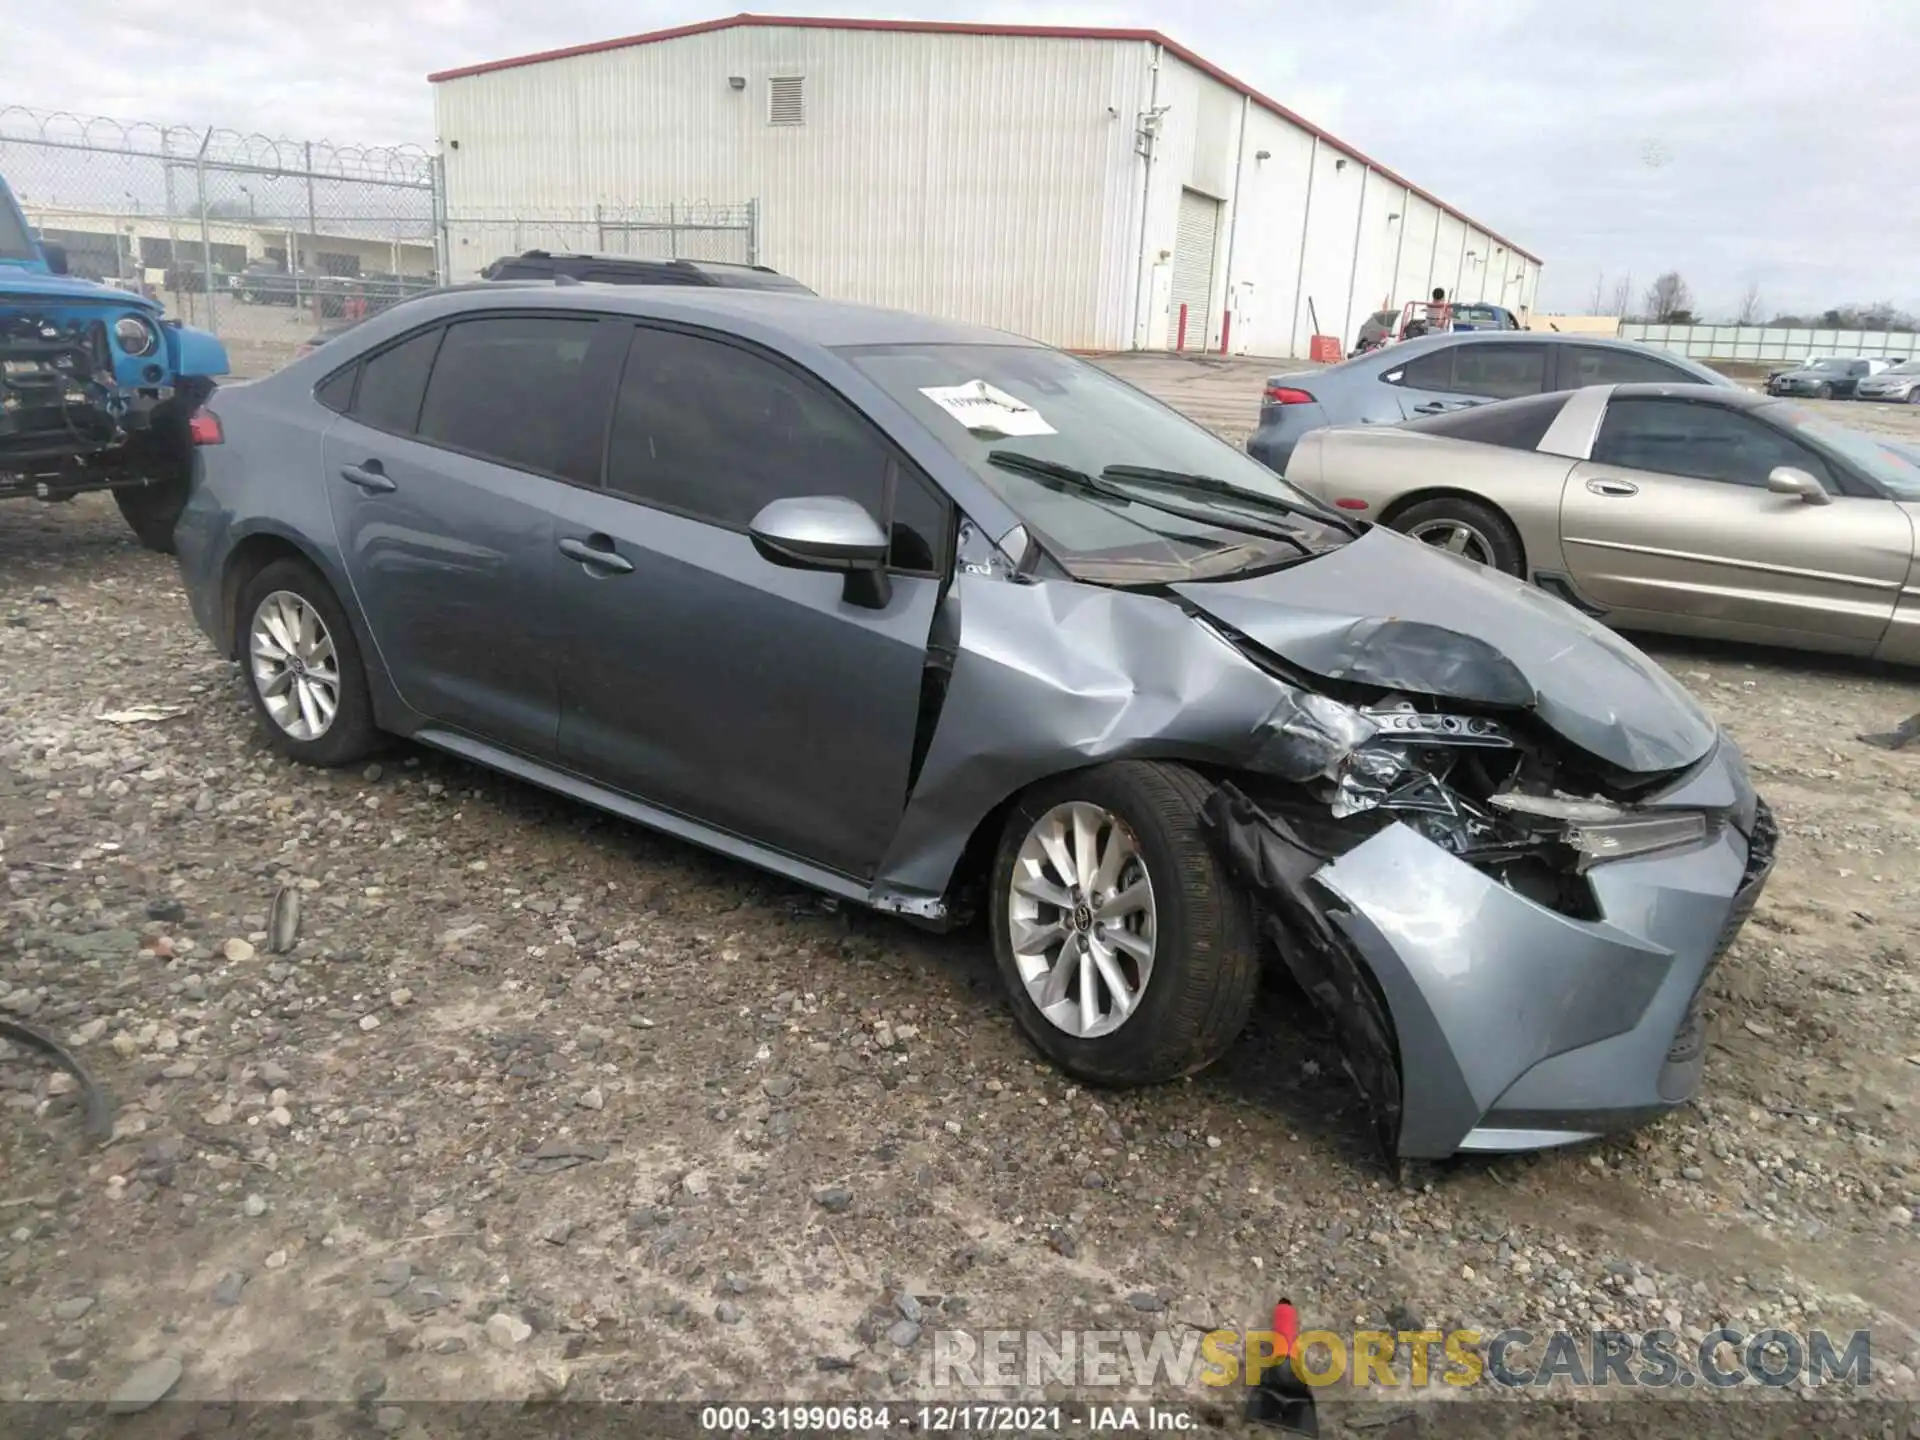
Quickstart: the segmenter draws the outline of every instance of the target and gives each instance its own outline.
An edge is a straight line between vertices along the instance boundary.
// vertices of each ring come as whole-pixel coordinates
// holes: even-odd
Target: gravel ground
[[[833,913],[779,882],[436,754],[402,748],[361,772],[314,774],[273,758],[253,731],[239,679],[193,628],[170,561],[134,549],[110,504],[95,496],[64,508],[8,507],[0,531],[0,1008],[72,1041],[120,1106],[112,1141],[86,1146],[75,1086],[22,1048],[0,1050],[0,1398],[102,1400],[155,1358],[181,1362],[175,1397],[238,1399],[901,1397],[917,1394],[933,1330],[1254,1327],[1283,1290],[1314,1325],[1473,1328],[1873,1329],[1876,1388],[1912,1397],[1920,1354],[1920,980],[1910,954],[1920,922],[1920,751],[1884,752],[1855,741],[1920,709],[1912,678],[1785,654],[1653,643],[1745,746],[1785,829],[1778,875],[1715,982],[1704,1098],[1644,1132],[1590,1150],[1384,1172],[1325,1031],[1284,983],[1268,985],[1250,1031],[1212,1073],[1142,1094],[1092,1095],[1045,1066],[1016,1038],[981,934],[932,937],[881,917]],[[277,897],[297,897],[298,941],[276,954],[269,922]]]

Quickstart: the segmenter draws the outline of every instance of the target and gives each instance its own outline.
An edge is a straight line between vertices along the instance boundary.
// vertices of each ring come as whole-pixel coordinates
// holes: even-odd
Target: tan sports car
[[[1920,664],[1920,451],[1839,425],[1801,405],[1734,388],[1647,384],[1604,386],[1488,404],[1399,425],[1327,428],[1303,435],[1289,460],[1285,478],[1333,505],[1531,582],[1618,628],[1726,638]]]

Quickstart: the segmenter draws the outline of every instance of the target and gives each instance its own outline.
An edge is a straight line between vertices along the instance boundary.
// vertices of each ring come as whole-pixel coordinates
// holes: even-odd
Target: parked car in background
[[[483,280],[570,279],[593,283],[663,286],[668,285],[787,291],[814,294],[807,286],[768,267],[725,262],[683,259],[655,259],[609,254],[569,254],[534,250],[495,260],[480,273]]]
[[[1859,381],[1888,367],[1888,361],[1862,358],[1825,357],[1811,360],[1803,366],[1777,374],[1768,381],[1767,393],[1774,396],[1793,396],[1822,399],[1852,399]]]
[[[1389,309],[1376,312],[1363,323],[1352,349],[1349,353],[1349,358],[1382,348],[1396,339],[1401,312]]]
[[[0,178],[0,497],[62,501],[90,491],[110,490],[140,543],[154,550],[170,550],[176,517],[186,502],[193,451],[190,438],[204,403],[230,365],[218,338],[165,317],[162,306],[151,298],[69,275],[64,249],[40,242],[28,227],[4,180]]]
[[[1607,629],[1511,580],[1322,506],[1194,423],[1085,361],[997,331],[799,295],[688,287],[481,284],[410,300],[225,400],[181,530],[181,568],[197,622],[241,673],[269,743],[307,764],[357,762],[385,732],[409,736],[853,902],[942,926],[981,905],[1010,1006],[1034,1045],[1068,1072],[1105,1085],[1148,1084],[1194,1073],[1222,1054],[1248,1019],[1266,934],[1308,994],[1327,1002],[1386,1149],[1403,1157],[1560,1145],[1642,1122],[1690,1097],[1702,1074],[1697,994],[1769,873],[1774,828],[1734,744],[1679,683]]]
[[[1300,436],[1325,425],[1390,424],[1497,400],[1597,384],[1634,383],[1699,383],[1735,387],[1734,382],[1692,361],[1633,342],[1543,332],[1442,334],[1411,340],[1319,370],[1276,374],[1266,382],[1257,429],[1248,442],[1248,452],[1277,471],[1284,470]]]
[[[1916,551],[1910,509],[1920,502],[1920,464],[1910,451],[1842,425],[1797,403],[1726,387],[1622,385],[1515,400],[1393,427],[1322,429],[1294,449],[1286,478],[1341,509],[1376,520],[1428,543],[1530,582],[1621,628],[1718,637],[1920,664],[1920,601],[1905,592]]]
[[[244,269],[227,276],[228,288],[235,298],[246,305],[318,306],[322,315],[342,315],[352,283],[352,278],[303,270],[295,273],[280,262],[269,259],[250,262]]]
[[[1863,401],[1920,404],[1920,360],[1909,359],[1890,366],[1878,373],[1858,379],[1855,384],[1855,398]]]

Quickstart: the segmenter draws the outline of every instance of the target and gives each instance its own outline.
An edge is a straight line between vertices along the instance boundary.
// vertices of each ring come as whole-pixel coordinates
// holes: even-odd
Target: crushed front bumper
[[[1772,866],[1776,831],[1768,808],[1751,791],[1739,753],[1725,740],[1686,778],[1650,805],[1724,806],[1728,819],[1696,845],[1597,865],[1587,872],[1601,920],[1574,919],[1525,897],[1397,823],[1330,860],[1309,850],[1289,824],[1225,785],[1210,800],[1205,817],[1216,844],[1267,915],[1267,928],[1289,969],[1338,1027],[1350,1072],[1372,1106],[1379,1138],[1390,1157],[1439,1159],[1463,1150],[1527,1150],[1575,1142],[1644,1123],[1694,1096],[1704,1067],[1701,997],[1708,976],[1749,916]]]

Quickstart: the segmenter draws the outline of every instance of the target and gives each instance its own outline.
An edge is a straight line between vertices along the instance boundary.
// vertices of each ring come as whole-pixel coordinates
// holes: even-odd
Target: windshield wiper
[[[1223,516],[1220,512],[1189,508],[1132,492],[1102,476],[1096,476],[1067,465],[1011,450],[993,449],[985,458],[998,467],[1053,482],[1060,486],[1125,505],[1136,504],[1198,524],[1255,535],[1289,544],[1309,558],[1317,552],[1297,534],[1241,516]]]
[[[1121,464],[1106,467],[1101,473],[1103,478],[1176,490],[1186,490],[1227,499],[1258,509],[1331,523],[1352,536],[1361,533],[1353,521],[1333,509],[1249,490],[1211,476],[1152,467]]]

